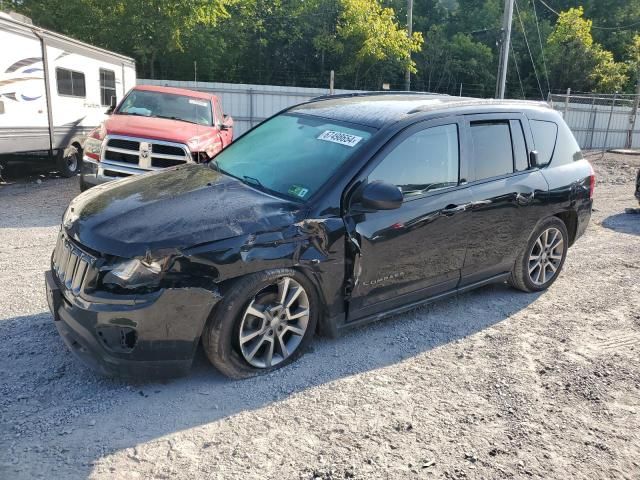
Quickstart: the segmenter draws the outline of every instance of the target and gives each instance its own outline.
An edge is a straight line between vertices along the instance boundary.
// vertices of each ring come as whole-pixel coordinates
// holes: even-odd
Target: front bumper
[[[111,181],[116,180],[134,175],[146,173],[150,171],[157,170],[157,168],[151,169],[144,169],[120,164],[116,162],[103,161],[99,162],[84,155],[83,159],[80,174],[84,183],[90,185],[97,185]]]
[[[53,272],[49,271],[44,275],[47,297],[57,330],[70,350],[84,363],[99,373],[110,376],[145,377],[162,377],[184,375],[189,371],[205,323],[211,311],[220,298],[217,293],[201,288],[183,288],[165,289],[146,295],[126,295],[102,294],[98,297],[76,296],[59,285]]]

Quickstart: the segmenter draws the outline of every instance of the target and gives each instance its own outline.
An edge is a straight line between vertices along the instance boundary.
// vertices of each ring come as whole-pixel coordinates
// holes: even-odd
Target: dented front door
[[[394,184],[403,191],[404,201],[398,210],[363,212],[354,206],[346,217],[356,261],[353,268],[349,306],[349,320],[355,320],[453,289],[457,286],[465,257],[471,197],[465,179],[461,175],[459,136],[459,126],[456,120],[449,119],[422,123],[409,128],[402,133],[374,160],[364,182],[381,181]]]

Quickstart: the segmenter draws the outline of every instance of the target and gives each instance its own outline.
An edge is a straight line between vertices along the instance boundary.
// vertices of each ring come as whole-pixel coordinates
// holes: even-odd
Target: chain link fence
[[[569,90],[566,94],[549,94],[548,103],[555,109],[561,112],[583,150],[603,150],[617,148],[640,148],[640,126],[639,111],[640,95],[622,94],[597,94],[573,93]]]

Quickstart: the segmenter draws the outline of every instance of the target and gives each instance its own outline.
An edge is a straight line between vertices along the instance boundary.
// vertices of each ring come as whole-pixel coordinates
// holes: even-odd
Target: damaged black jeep
[[[224,374],[238,379],[281,367],[299,357],[317,332],[333,336],[346,328],[378,319],[430,301],[493,282],[506,282],[526,292],[546,290],[557,279],[570,245],[584,232],[591,214],[594,174],[560,115],[542,105],[522,102],[500,102],[425,95],[368,94],[320,99],[291,108],[250,131],[206,165],[187,165],[134,177],[94,188],[73,199],[66,212],[46,278],[47,297],[59,332],[71,350],[101,373],[124,375],[173,375],[188,372],[200,340],[209,359]]]

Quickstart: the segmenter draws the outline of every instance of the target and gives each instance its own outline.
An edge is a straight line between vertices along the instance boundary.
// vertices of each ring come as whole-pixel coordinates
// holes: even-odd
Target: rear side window
[[[84,73],[61,68],[56,68],[56,76],[57,90],[59,94],[63,95],[81,97],[85,97],[86,95],[85,77]]]
[[[538,152],[538,164],[541,166],[547,165],[550,161],[553,155],[558,131],[558,126],[553,122],[534,120],[530,120],[530,124],[533,136],[536,151]]]
[[[459,151],[457,125],[451,124],[427,128],[411,135],[398,144],[375,168],[368,177],[369,182],[379,180],[396,185],[402,192],[405,198],[414,197],[427,192],[458,185]]]
[[[476,176],[476,180],[480,180],[513,173],[514,169],[514,161],[509,121],[475,122],[471,123],[471,134],[474,146],[474,160]]]

